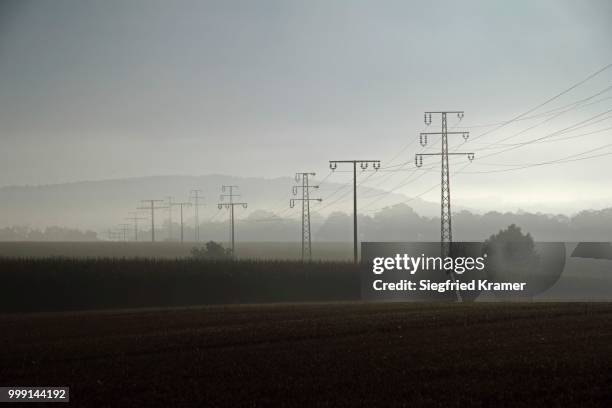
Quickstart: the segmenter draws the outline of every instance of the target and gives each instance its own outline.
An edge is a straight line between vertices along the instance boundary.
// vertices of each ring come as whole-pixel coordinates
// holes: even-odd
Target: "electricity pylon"
[[[467,156],[471,162],[474,158],[474,152],[448,153],[448,135],[461,135],[466,142],[469,137],[469,132],[447,132],[447,114],[456,114],[460,121],[464,115],[464,111],[439,111],[437,112],[425,112],[425,125],[431,125],[431,114],[440,114],[442,123],[441,126],[441,132],[425,132],[420,134],[420,142],[422,146],[426,146],[428,135],[441,135],[441,153],[420,153],[415,155],[415,163],[416,167],[422,167],[422,156],[441,156],[441,255],[443,258],[449,256],[451,248],[452,239],[451,205],[450,184],[449,155],[456,155]]]
[[[234,206],[239,205],[246,209],[249,203],[241,202],[233,202],[234,197],[241,196],[238,194],[233,194],[234,189],[238,189],[238,186],[232,185],[222,185],[222,191],[223,193],[227,190],[229,190],[229,194],[222,194],[220,196],[220,201],[224,201],[225,198],[229,198],[229,203],[218,203],[218,208],[221,209],[224,207],[230,210],[230,228],[231,250],[231,254],[233,258],[235,255],[235,245],[234,212]]]
[[[291,208],[295,206],[295,201],[301,201],[302,205],[302,235],[301,258],[303,262],[307,254],[308,261],[312,260],[311,239],[310,207],[310,201],[316,201],[321,202],[322,198],[310,198],[310,189],[313,188],[318,189],[319,185],[309,185],[309,176],[315,176],[315,173],[302,172],[302,173],[295,173],[295,181],[298,182],[302,181],[302,185],[295,185],[292,190],[293,195],[297,195],[298,189],[302,188],[302,198],[291,198],[289,203]]]
[[[127,233],[128,229],[132,226],[129,224],[122,223],[124,224],[122,224],[117,225],[121,228],[120,232],[122,235],[123,241],[127,241]]]
[[[426,132],[420,134],[420,142],[422,146],[427,145],[427,135],[441,135],[441,153],[421,153],[415,155],[415,163],[416,167],[422,167],[422,156],[433,156],[437,155],[441,156],[441,245],[441,257],[445,258],[451,255],[452,235],[450,182],[449,155],[458,155],[467,156],[471,162],[474,158],[474,152],[448,153],[448,135],[461,135],[466,142],[469,137],[469,132],[447,132],[447,114],[451,113],[456,113],[460,121],[464,117],[464,111],[439,111],[437,112],[425,112],[424,120],[426,125],[431,125],[431,114],[441,114],[441,132]],[[461,302],[462,298],[459,290],[456,290],[457,301]],[[451,277],[456,280],[453,272],[451,272]]]
[[[354,231],[353,235],[354,237],[354,263],[358,263],[358,244],[357,221],[357,185],[356,181],[357,177],[357,164],[359,163],[362,170],[367,170],[369,163],[372,163],[374,170],[378,170],[380,167],[380,160],[336,160],[334,161],[329,161],[330,165],[330,169],[333,171],[336,170],[338,163],[353,163],[353,199],[354,203],[353,207],[354,211],[353,213],[354,217],[353,223]]]
[[[198,195],[203,191],[195,189],[191,190],[191,194],[190,198],[193,202],[195,215],[195,242],[199,242],[200,238],[200,230],[199,213],[199,209],[200,203],[200,199],[202,199],[205,197]]]
[[[183,210],[184,206],[192,206],[191,202],[179,202],[177,203],[172,203],[171,205],[180,207],[180,242],[183,243],[184,241],[184,231],[183,214]]]
[[[117,232],[110,229],[109,228],[107,232],[108,236],[108,239],[109,241],[113,241],[117,239]]]
[[[173,230],[172,211],[173,205],[174,205],[172,196],[166,196],[168,213],[168,241],[172,241],[173,239]]]
[[[149,207],[137,207],[137,209],[148,210],[152,211],[151,212],[151,241],[155,243],[155,210],[167,208],[168,207],[162,206],[156,206],[155,203],[162,202],[165,200],[141,200],[141,202],[148,203],[149,203]]]
[[[138,241],[138,221],[141,220],[145,220],[148,218],[144,217],[138,217],[138,213],[136,212],[129,212],[130,216],[125,219],[133,222],[134,232],[134,241]]]

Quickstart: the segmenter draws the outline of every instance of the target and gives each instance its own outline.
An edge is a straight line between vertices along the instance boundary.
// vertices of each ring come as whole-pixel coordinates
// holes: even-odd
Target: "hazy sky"
[[[3,1],[0,6],[0,185],[57,183],[80,180],[168,174],[210,174],[286,176],[309,169],[325,176],[329,159],[371,158],[383,160],[383,167],[423,129],[423,110],[465,109],[463,123],[475,137],[492,128],[468,127],[509,119],[542,102],[612,62],[612,1],[413,1],[151,1],[38,1]],[[456,174],[451,188],[454,202],[467,207],[571,212],[581,208],[612,206],[610,176],[612,155],[599,158],[510,172]],[[556,137],[576,137],[555,142],[528,145],[478,161],[479,157],[509,146],[489,144],[514,136],[504,143],[517,143],[543,136],[612,109],[610,90],[557,117],[546,116],[509,125],[461,147],[461,151],[475,151],[476,159],[465,171],[488,171],[562,158],[610,143],[612,119],[601,116],[604,120]],[[612,85],[612,68],[536,112],[543,112],[590,97]],[[417,141],[391,163],[411,162],[399,172],[376,175],[365,182],[389,189],[412,179],[414,153],[421,150]],[[408,195],[424,193],[439,181],[437,167],[398,189]],[[438,188],[432,188],[423,198],[438,201]],[[466,158],[452,159],[453,169],[462,168]],[[348,179],[346,172],[331,176],[335,182]],[[383,199],[370,205],[370,211],[388,203]],[[520,134],[515,134],[550,117],[549,121]],[[440,120],[434,117],[430,131],[437,131]],[[612,152],[610,146],[595,153]]]

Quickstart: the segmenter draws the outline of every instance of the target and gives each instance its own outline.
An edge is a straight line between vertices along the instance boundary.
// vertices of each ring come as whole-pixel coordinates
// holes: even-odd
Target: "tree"
[[[204,248],[200,248],[196,247],[192,248],[191,253],[192,258],[202,260],[221,260],[232,259],[231,249],[225,249],[222,245],[214,241],[210,241],[206,243]]]
[[[528,282],[531,278],[538,265],[538,256],[535,250],[534,241],[529,233],[523,234],[520,227],[512,224],[506,229],[501,231],[497,234],[491,236],[483,245],[483,252],[487,257],[486,266],[488,279],[495,282]]]

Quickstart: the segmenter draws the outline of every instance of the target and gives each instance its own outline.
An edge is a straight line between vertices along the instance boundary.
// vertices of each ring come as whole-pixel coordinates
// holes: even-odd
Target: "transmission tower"
[[[171,205],[180,207],[180,242],[183,243],[184,241],[184,231],[183,214],[183,210],[184,206],[190,206],[193,204],[190,202],[180,202],[176,203],[172,203]]]
[[[441,156],[441,255],[443,258],[449,256],[451,248],[452,240],[451,206],[450,183],[449,156],[454,155],[467,156],[471,162],[474,158],[474,153],[449,153],[448,148],[448,135],[461,135],[466,142],[469,137],[469,132],[447,132],[447,114],[456,114],[460,121],[464,115],[464,111],[440,111],[436,112],[425,112],[424,119],[426,125],[430,125],[432,114],[441,114],[441,132],[425,132],[420,134],[420,142],[422,146],[426,146],[428,135],[441,135],[441,153],[420,153],[415,155],[415,163],[416,167],[422,167],[422,156]]]
[[[107,232],[108,236],[108,239],[109,241],[113,241],[117,239],[117,232],[110,229],[109,228]]]
[[[200,204],[200,200],[205,197],[199,195],[203,190],[195,190],[191,190],[191,194],[190,199],[193,200],[195,220],[195,241],[199,243],[200,237],[200,232],[199,211],[199,206],[204,204]]]
[[[297,195],[299,188],[302,192],[302,198],[291,198],[289,204],[292,209],[295,205],[295,201],[301,201],[302,205],[302,235],[301,258],[303,262],[307,256],[309,261],[312,260],[311,237],[310,208],[310,201],[316,201],[321,202],[322,198],[310,198],[310,189],[313,188],[318,189],[319,185],[309,185],[309,176],[315,176],[315,173],[302,172],[302,173],[295,173],[295,182],[302,182],[302,184],[293,186],[293,195]]]
[[[139,207],[136,209],[149,210],[151,211],[151,241],[155,243],[155,210],[167,208],[168,207],[162,206],[156,206],[156,204],[154,203],[164,202],[164,200],[140,200],[144,203],[148,203],[150,205],[146,207]]]
[[[132,227],[130,226],[132,225],[123,223],[118,225],[120,228],[120,232],[123,241],[127,241],[127,231]]]
[[[172,209],[174,205],[172,196],[166,196],[168,213],[168,240],[171,241],[173,240],[173,228],[172,213]]]
[[[359,163],[362,170],[366,170],[371,162],[375,171],[380,168],[380,160],[337,160],[335,161],[329,161],[330,165],[330,169],[333,171],[336,170],[338,163],[352,163],[353,167],[353,199],[354,203],[353,208],[354,212],[353,213],[354,217],[353,222],[354,231],[353,235],[354,241],[354,263],[358,263],[358,245],[357,212],[357,185],[356,181],[357,177],[357,164]]]
[[[136,212],[129,212],[130,216],[125,219],[133,222],[134,232],[134,241],[138,241],[138,221],[141,220],[145,220],[148,218],[144,217],[138,217],[138,213]]]
[[[244,208],[247,208],[248,204],[244,202],[233,202],[234,197],[239,197],[239,194],[234,194],[234,189],[238,189],[238,186],[232,185],[222,185],[222,193],[229,191],[229,194],[221,194],[220,197],[220,201],[224,201],[227,197],[229,200],[229,202],[222,202],[218,203],[218,208],[221,209],[224,207],[230,210],[230,228],[231,250],[232,258],[235,254],[235,245],[234,212],[234,208],[236,205],[240,205]]]

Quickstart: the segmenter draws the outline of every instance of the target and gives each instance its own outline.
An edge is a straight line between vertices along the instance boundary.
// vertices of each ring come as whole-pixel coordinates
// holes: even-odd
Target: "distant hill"
[[[226,175],[206,175],[202,176],[159,176],[79,182],[38,186],[12,186],[0,188],[0,227],[24,225],[36,228],[58,225],[69,228],[88,229],[100,231],[127,221],[128,212],[136,209],[142,199],[163,199],[167,196],[173,196],[176,202],[188,200],[189,190],[200,188],[203,192],[205,205],[200,209],[200,220],[204,221],[216,214],[221,184],[239,185],[240,199],[248,202],[249,206],[247,210],[239,209],[237,216],[242,219],[255,211],[264,210],[279,214],[287,208],[294,180],[290,177],[276,178],[237,177]],[[420,215],[433,216],[439,214],[439,204],[416,199],[410,202],[410,206]],[[316,195],[324,197],[343,185],[335,183],[326,183]],[[360,196],[373,196],[384,191],[360,186]],[[351,211],[350,205],[344,206],[331,206],[321,213],[327,216],[331,210]],[[399,194],[388,194],[389,201],[400,201],[408,198]],[[167,217],[160,210],[159,215],[161,223]],[[186,217],[192,217],[193,210],[188,208]],[[313,204],[312,210],[316,211],[318,204]],[[175,208],[175,222],[179,211]],[[346,198],[348,204],[351,198],[349,194]],[[341,194],[337,194],[331,199],[335,199]],[[348,186],[345,191],[351,191]]]

